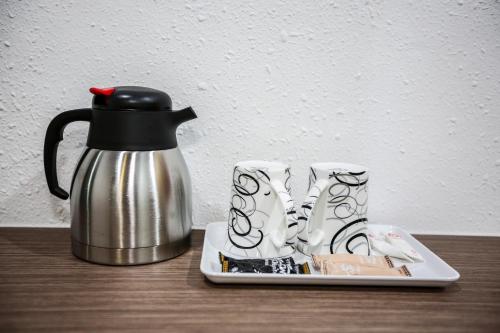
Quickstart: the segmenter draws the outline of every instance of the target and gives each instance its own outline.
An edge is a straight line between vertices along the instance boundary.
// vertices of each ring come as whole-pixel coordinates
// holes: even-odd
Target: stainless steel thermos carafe
[[[46,133],[44,149],[44,162],[46,178],[51,193],[62,199],[70,198],[72,251],[75,256],[91,262],[114,265],[130,265],[150,263],[165,260],[181,254],[189,248],[191,229],[191,185],[187,166],[177,145],[176,127],[183,122],[197,118],[191,107],[178,111],[171,111],[171,98],[165,92],[143,87],[123,86],[111,88],[90,88],[93,95],[92,108],[67,111],[56,116],[49,125]],[[57,146],[62,139],[65,126],[72,121],[90,121],[87,145],[74,171],[69,194],[58,186],[56,167]]]

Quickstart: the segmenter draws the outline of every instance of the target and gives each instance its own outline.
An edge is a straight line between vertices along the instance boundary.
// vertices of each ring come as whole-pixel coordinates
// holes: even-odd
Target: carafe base
[[[72,251],[75,256],[83,260],[98,264],[123,266],[126,265],[137,265],[148,264],[167,260],[180,255],[187,251],[190,247],[191,241],[190,235],[180,240],[151,247],[129,248],[109,248],[93,246],[87,244],[81,243],[72,238]]]

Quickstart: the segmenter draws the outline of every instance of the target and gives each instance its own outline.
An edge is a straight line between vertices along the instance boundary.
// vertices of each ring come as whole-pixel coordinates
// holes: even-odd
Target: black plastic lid
[[[94,94],[92,109],[88,108],[65,111],[55,117],[50,123],[47,129],[44,146],[44,167],[48,185],[51,193],[63,199],[67,199],[70,195],[58,185],[56,164],[58,143],[63,139],[64,128],[70,123],[76,121],[90,121],[87,147],[105,150],[134,151],[146,151],[171,149],[177,147],[176,128],[182,123],[197,117],[191,107],[176,111],[171,111],[171,99],[166,93],[151,88],[128,86],[111,88],[91,88],[90,92]]]
[[[118,111],[129,110],[165,111],[170,111],[172,106],[172,102],[170,97],[165,92],[150,88],[135,86],[118,86],[120,87],[106,88],[90,88],[90,92],[94,94],[92,105],[93,109]]]
[[[172,102],[170,98],[165,92],[150,88],[134,86],[120,86],[111,88],[90,88],[90,92],[93,93],[91,124],[87,143],[88,147],[107,150],[137,150],[141,151],[148,150],[159,150],[177,148],[176,131],[177,126],[183,122],[196,118],[194,111],[189,107],[179,111],[171,111]]]

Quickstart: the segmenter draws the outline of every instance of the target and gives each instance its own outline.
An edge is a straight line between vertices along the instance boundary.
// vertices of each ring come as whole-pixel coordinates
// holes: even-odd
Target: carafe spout
[[[194,111],[191,107],[187,107],[187,108],[177,111],[170,113],[170,114],[175,125],[179,125],[184,122],[197,118],[197,116]]]

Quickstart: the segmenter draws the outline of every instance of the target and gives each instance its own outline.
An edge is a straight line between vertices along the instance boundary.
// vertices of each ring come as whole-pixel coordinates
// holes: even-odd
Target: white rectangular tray
[[[399,227],[388,225],[379,225],[373,224],[369,225],[369,229],[374,232],[383,232],[394,231],[398,233],[416,250],[423,256],[425,262],[408,264],[394,260],[395,265],[406,264],[411,273],[412,277],[358,276],[339,276],[333,275],[325,276],[314,270],[310,258],[299,253],[293,255],[297,263],[308,261],[311,268],[311,275],[303,275],[264,274],[250,273],[222,273],[218,254],[220,250],[224,253],[223,249],[227,227],[225,222],[209,223],[206,228],[200,268],[201,272],[211,281],[215,283],[248,284],[273,284],[348,285],[383,286],[407,286],[444,287],[459,279],[459,273],[426,247],[407,232]]]

